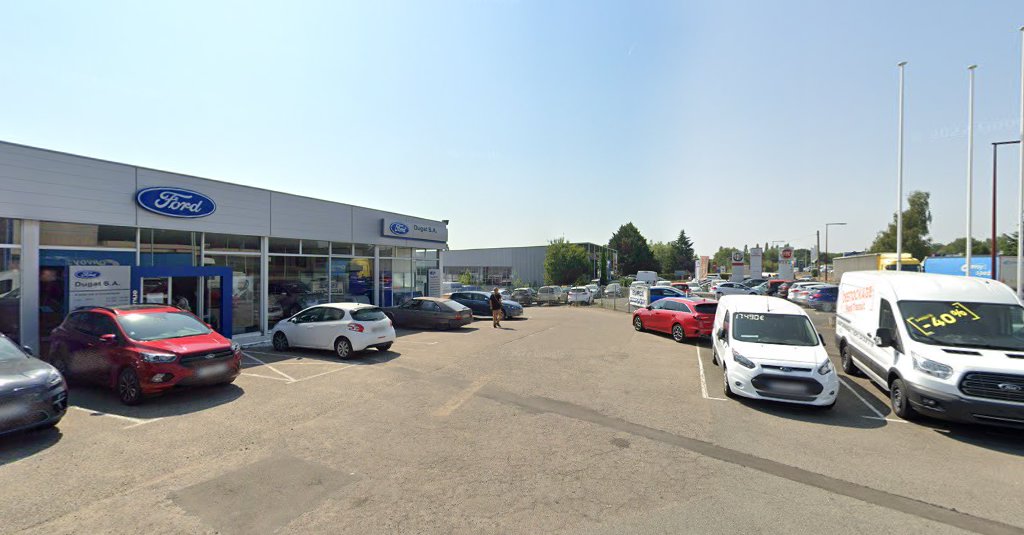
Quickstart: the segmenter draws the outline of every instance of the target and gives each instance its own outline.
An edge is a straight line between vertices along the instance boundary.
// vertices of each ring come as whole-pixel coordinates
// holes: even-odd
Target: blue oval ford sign
[[[394,234],[401,235],[407,234],[410,229],[406,224],[399,222],[392,222],[389,227],[390,231]]]
[[[83,270],[75,272],[75,277],[83,279],[91,279],[96,278],[101,276],[101,273],[97,271],[87,270]]]
[[[186,189],[167,187],[150,187],[138,191],[136,198],[139,205],[146,210],[159,214],[171,217],[186,218],[196,218],[211,215],[216,209],[216,203],[209,197],[203,194]]]

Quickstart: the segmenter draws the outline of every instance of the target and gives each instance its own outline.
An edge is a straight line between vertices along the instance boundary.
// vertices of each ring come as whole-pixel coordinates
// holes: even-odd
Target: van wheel
[[[635,316],[634,318],[633,325],[635,330],[641,333],[644,329],[642,320],[639,316]]]
[[[120,372],[118,379],[117,386],[118,395],[121,402],[126,405],[138,405],[142,400],[142,392],[140,382],[137,374],[133,368],[126,368]]]
[[[895,378],[890,385],[890,398],[892,410],[895,415],[905,420],[912,420],[916,418],[917,413],[910,404],[906,385],[901,378]]]
[[[713,365],[718,366],[720,365],[719,358],[718,359],[717,349],[716,351],[713,347],[713,357],[712,361]]]
[[[840,350],[841,358],[841,365],[843,370],[847,375],[854,376],[859,376],[860,374],[859,370],[853,362],[848,344],[843,344]]]
[[[335,342],[334,346],[336,355],[343,360],[350,358],[353,352],[351,344],[347,339],[343,337],[339,337]]]
[[[672,335],[674,340],[678,343],[684,342],[686,338],[684,330],[681,325],[675,324],[672,329]]]
[[[727,369],[723,361],[723,376],[724,380],[723,382],[724,386],[723,391],[726,397],[734,400],[737,396],[732,390],[730,385],[728,376]]]

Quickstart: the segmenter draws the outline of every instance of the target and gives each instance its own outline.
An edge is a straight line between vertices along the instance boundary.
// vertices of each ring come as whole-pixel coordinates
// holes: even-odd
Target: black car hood
[[[27,386],[33,386],[45,384],[51,372],[54,368],[43,361],[33,358],[23,358],[25,359],[4,360],[0,361],[0,393],[7,393],[16,388]]]

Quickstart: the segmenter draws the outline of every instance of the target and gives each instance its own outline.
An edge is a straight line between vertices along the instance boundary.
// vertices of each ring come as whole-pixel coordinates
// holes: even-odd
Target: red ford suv
[[[129,405],[140,403],[144,397],[159,394],[177,387],[231,383],[241,372],[241,352],[239,346],[216,332],[192,314],[173,307],[161,305],[131,305],[111,308],[93,307],[74,311],[53,331],[48,361],[66,377],[100,384],[116,390],[122,403]]]

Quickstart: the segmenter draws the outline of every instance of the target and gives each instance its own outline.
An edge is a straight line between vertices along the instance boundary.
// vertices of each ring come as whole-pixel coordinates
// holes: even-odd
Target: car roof
[[[701,298],[675,297],[669,297],[662,300],[698,305],[696,304],[716,304],[719,302],[713,299]]]
[[[783,314],[806,315],[802,307],[787,300],[774,297],[754,295],[726,295],[718,303],[732,312],[774,313]]]
[[[949,300],[1011,304],[1019,304],[1014,291],[1004,283],[985,278],[927,273],[886,271],[866,271],[845,273],[839,287],[852,283],[874,283],[888,285],[897,296],[898,300],[940,300],[944,301]]]
[[[368,308],[379,308],[375,305],[361,303],[346,302],[342,303],[325,303],[314,306],[333,308],[345,310],[354,310]]]
[[[450,301],[450,299],[437,297],[422,296],[418,297],[414,297],[413,299],[416,300],[442,302]]]
[[[167,305],[153,304],[137,304],[133,305],[127,305],[111,307],[90,306],[77,308],[72,312],[93,311],[105,311],[115,315],[123,315],[139,313],[174,312],[183,312],[179,308]]]

